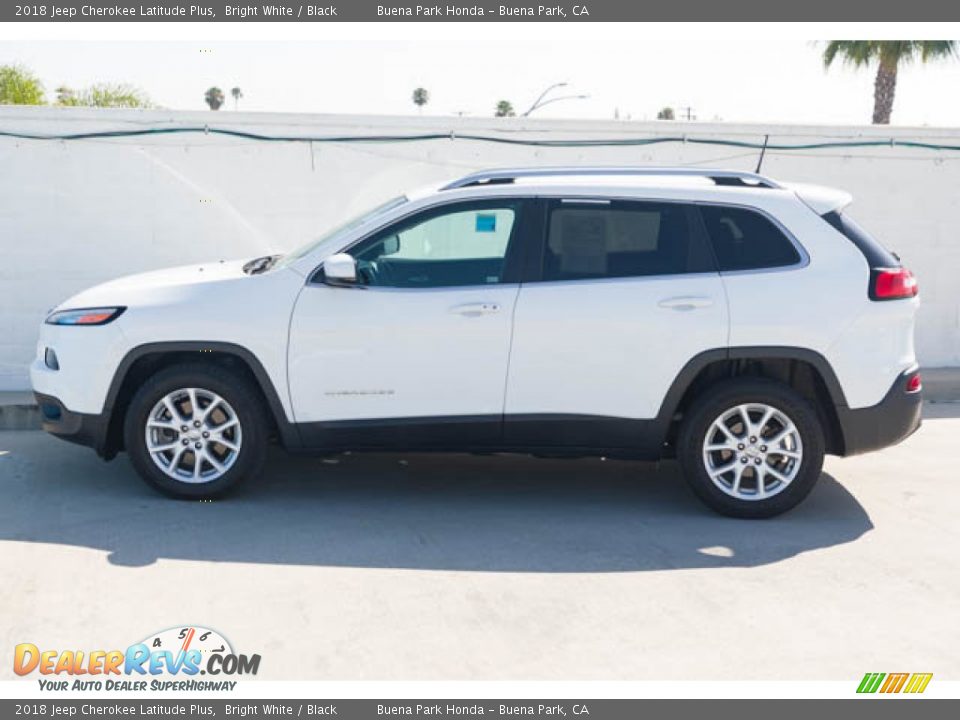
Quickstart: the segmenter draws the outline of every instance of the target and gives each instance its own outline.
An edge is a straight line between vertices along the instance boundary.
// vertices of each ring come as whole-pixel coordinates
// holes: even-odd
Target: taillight
[[[906,392],[913,393],[920,391],[922,388],[922,381],[920,373],[916,373],[908,378],[905,387]]]
[[[915,277],[908,269],[901,267],[895,268],[876,268],[871,271],[870,296],[871,300],[888,300],[915,297],[918,293],[918,285]]]

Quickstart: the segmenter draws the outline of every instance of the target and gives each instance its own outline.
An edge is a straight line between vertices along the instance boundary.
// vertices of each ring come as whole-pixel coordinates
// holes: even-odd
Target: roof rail
[[[520,178],[555,177],[566,176],[633,176],[662,177],[699,177],[709,179],[718,185],[726,185],[780,189],[780,185],[766,177],[750,172],[688,167],[630,167],[626,166],[600,167],[595,166],[579,167],[574,166],[560,167],[552,167],[548,166],[487,170],[465,176],[444,186],[440,190],[448,190],[488,184],[509,184]]]

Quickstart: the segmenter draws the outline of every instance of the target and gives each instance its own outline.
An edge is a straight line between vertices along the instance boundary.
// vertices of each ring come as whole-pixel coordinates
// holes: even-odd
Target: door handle
[[[468,303],[455,306],[449,310],[453,313],[460,314],[466,316],[476,316],[496,313],[500,311],[501,307],[499,303],[491,302],[479,302],[477,303]]]
[[[681,311],[688,311],[700,308],[710,307],[713,303],[713,299],[709,297],[699,296],[678,296],[664,299],[658,302],[659,307]]]

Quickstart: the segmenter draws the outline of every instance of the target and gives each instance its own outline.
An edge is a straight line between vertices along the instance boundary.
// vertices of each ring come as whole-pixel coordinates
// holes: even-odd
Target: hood
[[[241,260],[219,261],[195,265],[183,266],[125,276],[84,290],[61,303],[56,309],[64,309],[103,306],[134,305],[147,301],[155,301],[167,299],[183,299],[199,286],[212,283],[252,277],[243,272],[243,268],[250,258]]]

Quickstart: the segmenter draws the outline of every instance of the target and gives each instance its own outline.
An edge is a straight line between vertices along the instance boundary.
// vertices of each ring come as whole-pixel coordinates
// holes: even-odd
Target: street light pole
[[[560,82],[552,85],[546,88],[526,112],[522,113],[521,117],[526,117],[536,110],[545,105],[562,100],[575,99],[585,99],[590,96],[584,95],[572,95],[553,98],[549,100],[545,100],[546,96],[555,89],[568,86],[568,82]]]

